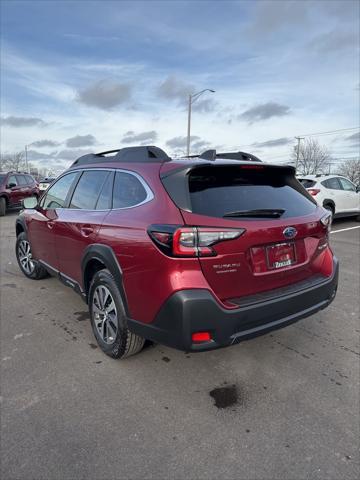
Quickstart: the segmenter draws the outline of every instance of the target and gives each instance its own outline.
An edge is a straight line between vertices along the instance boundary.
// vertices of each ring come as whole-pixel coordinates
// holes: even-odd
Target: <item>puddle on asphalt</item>
[[[238,391],[236,385],[230,385],[228,386],[216,388],[209,392],[210,396],[215,400],[215,406],[219,409],[224,409],[235,405],[241,403],[241,398]]]

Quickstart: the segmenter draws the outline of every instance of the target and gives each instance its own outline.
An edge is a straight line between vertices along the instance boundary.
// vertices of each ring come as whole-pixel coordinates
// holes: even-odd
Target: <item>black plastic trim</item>
[[[25,233],[27,234],[28,231],[26,222],[24,216],[20,214],[17,218],[15,224],[15,228],[18,225],[20,225]],[[17,232],[17,227],[16,229]]]
[[[114,252],[111,247],[103,244],[91,244],[86,249],[81,261],[82,279],[83,279],[82,283],[84,292],[86,296],[86,301],[88,298],[90,283],[86,277],[86,268],[91,260],[96,260],[102,263],[110,271],[116,282],[123,300],[126,315],[129,316],[129,312],[127,300],[123,282],[123,274]]]
[[[131,319],[128,320],[129,329],[135,333],[147,339],[185,351],[196,351],[209,350],[226,346],[284,327],[313,314],[327,307],[335,298],[338,282],[338,261],[334,256],[332,276],[310,287],[289,294],[233,309],[225,309],[216,300],[209,290],[200,289],[184,290],[174,293],[162,306],[153,323],[147,324]],[[211,342],[193,344],[191,340],[191,334],[200,331],[209,331],[213,337]]]

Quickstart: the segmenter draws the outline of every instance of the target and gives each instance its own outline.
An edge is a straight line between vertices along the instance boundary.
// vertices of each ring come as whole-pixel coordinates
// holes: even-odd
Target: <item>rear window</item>
[[[285,171],[267,168],[259,170],[242,169],[238,167],[225,167],[219,168],[209,167],[192,170],[189,176],[189,187],[192,212],[207,216],[222,217],[226,214],[234,211],[280,209],[285,210],[281,218],[305,215],[312,213],[316,208],[316,204],[307,192],[303,190],[293,175]]]
[[[316,181],[308,179],[300,179],[299,177],[298,181],[305,187],[303,188],[312,188],[316,183]]]

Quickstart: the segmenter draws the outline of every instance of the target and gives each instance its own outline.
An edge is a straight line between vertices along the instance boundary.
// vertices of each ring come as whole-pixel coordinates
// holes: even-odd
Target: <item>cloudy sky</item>
[[[142,144],[155,144],[174,154],[184,154],[187,118],[186,99],[188,94],[207,88],[214,89],[216,93],[205,93],[194,105],[192,129],[192,154],[211,147],[223,150],[243,149],[271,161],[285,161],[294,143],[294,136],[359,127],[359,2],[350,0],[210,1],[100,1],[11,1],[1,0],[1,149],[2,153],[17,151],[29,144],[29,157],[40,165],[66,166],[82,153]],[[359,129],[315,137],[329,148],[336,159],[359,155]]]

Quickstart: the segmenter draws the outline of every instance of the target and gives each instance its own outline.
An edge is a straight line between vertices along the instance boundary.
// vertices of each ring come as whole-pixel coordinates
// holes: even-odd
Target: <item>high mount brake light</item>
[[[183,257],[216,256],[217,254],[212,246],[221,242],[235,239],[241,236],[245,231],[245,229],[228,229],[200,227],[179,227],[168,225],[153,225],[148,230],[149,235],[158,247],[165,253],[170,256]]]
[[[310,188],[309,190],[308,188],[308,194],[309,192],[312,196],[316,196],[320,191],[320,189],[316,189]]]
[[[264,166],[260,165],[241,165],[240,167],[241,169],[254,170],[263,170],[264,168]]]

